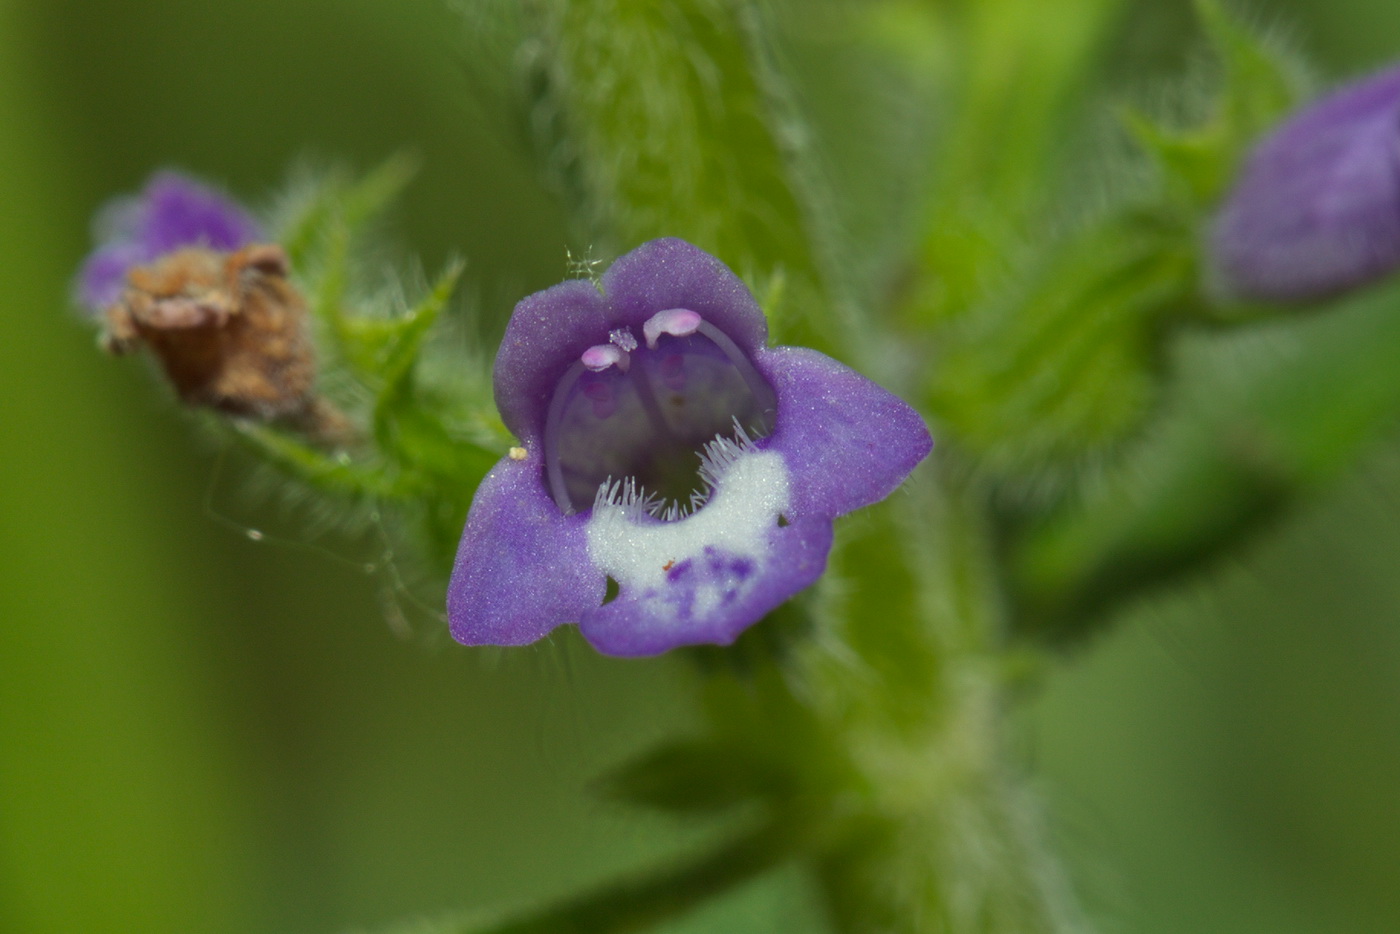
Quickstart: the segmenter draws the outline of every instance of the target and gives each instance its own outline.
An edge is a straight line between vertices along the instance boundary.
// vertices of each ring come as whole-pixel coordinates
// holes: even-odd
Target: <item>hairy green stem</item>
[[[850,774],[840,800],[855,812],[860,830],[821,855],[818,874],[840,932],[1063,934],[1085,930],[1072,896],[1046,838],[1037,802],[1026,786],[1005,739],[1008,670],[999,594],[992,572],[993,553],[977,490],[956,485],[932,465],[905,492],[848,526],[836,567],[883,568],[846,581],[840,598],[827,607],[831,638],[812,640],[801,661],[801,675],[824,729],[849,757]]]

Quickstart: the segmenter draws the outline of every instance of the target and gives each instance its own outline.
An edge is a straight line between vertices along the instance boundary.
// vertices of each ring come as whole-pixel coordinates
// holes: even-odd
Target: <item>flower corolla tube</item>
[[[1400,267],[1400,67],[1393,67],[1333,92],[1287,120],[1255,147],[1217,216],[1211,232],[1211,256],[1218,285],[1231,298],[1295,303],[1325,298],[1372,281]]]
[[[471,506],[448,590],[448,614],[453,636],[466,645],[518,645],[535,642],[560,624],[577,623],[586,639],[603,654],[640,657],[691,644],[729,644],[746,628],[822,575],[832,543],[834,518],[887,497],[931,450],[932,440],[918,413],[898,398],[839,362],[808,348],[767,346],[767,323],[751,292],[721,261],[680,239],[651,240],[617,260],[598,282],[570,280],[528,297],[516,305],[494,365],[494,392],[504,423],[521,441],[484,479]]]

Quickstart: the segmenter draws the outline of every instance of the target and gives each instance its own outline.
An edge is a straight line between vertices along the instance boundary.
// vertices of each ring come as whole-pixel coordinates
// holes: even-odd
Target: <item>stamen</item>
[[[688,309],[677,308],[664,310],[653,315],[642,327],[648,349],[654,350],[662,333],[680,337],[689,336],[698,332],[712,341],[726,356],[738,371],[758,403],[759,412],[766,412],[776,407],[776,399],[769,385],[755,369],[747,356],[726,334],[703,319],[698,313]]]
[[[555,389],[546,417],[543,445],[547,479],[551,493],[556,503],[565,515],[576,513],[565,486],[559,451],[562,414],[570,392],[585,370],[585,365],[580,362],[573,365],[560,380]]]
[[[776,396],[769,384],[757,371],[745,353],[723,332],[707,322],[701,320],[696,324],[699,333],[710,339],[729,359],[747,385],[757,404],[758,412],[762,415],[776,411]],[[772,426],[763,426],[759,430],[768,431]]]
[[[604,344],[590,347],[582,353],[580,360],[587,369],[593,372],[601,372],[616,364],[621,372],[627,372],[630,365],[630,358],[625,349],[611,344]]]
[[[709,502],[722,475],[755,446],[751,438],[767,436],[776,407],[775,393],[742,349],[722,331],[691,309],[673,308],[653,314],[641,328],[646,347],[641,347],[634,328],[616,328],[607,333],[608,342],[587,347],[556,384],[546,413],[543,450],[546,484],[559,509],[567,516],[585,507],[584,497],[594,493],[597,503],[624,505],[634,514],[672,523],[697,513]],[[687,469],[685,458],[698,457],[700,469],[692,475]],[[606,464],[608,472],[624,479],[598,484]],[[721,419],[731,419],[734,427],[712,435]],[[631,366],[634,351],[646,355],[639,366]],[[663,334],[677,340],[660,346]],[[597,438],[585,439],[586,432],[601,432]],[[617,375],[606,374],[615,365]]]
[[[688,309],[677,308],[659,311],[644,323],[643,332],[647,347],[655,350],[659,338],[663,333],[678,337],[691,336],[702,324],[704,319],[697,313]]]
[[[673,438],[674,434],[666,420],[659,403],[645,367],[639,367],[638,372],[633,375],[633,384],[637,392],[638,399],[652,428],[660,437]]]

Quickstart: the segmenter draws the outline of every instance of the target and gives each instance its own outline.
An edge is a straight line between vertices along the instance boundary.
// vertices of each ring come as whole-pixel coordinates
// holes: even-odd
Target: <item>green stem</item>
[[[358,463],[347,456],[332,455],[265,425],[248,422],[230,422],[230,436],[252,452],[256,456],[312,487],[327,493],[352,499],[372,499],[396,501],[406,501],[422,493],[406,476],[390,474],[381,468]]]
[[[860,829],[822,852],[817,869],[833,919],[842,933],[1069,934],[1085,928],[1043,829],[1039,803],[1027,788],[1005,736],[1009,673],[1001,605],[981,492],[941,475],[933,464],[896,497],[846,525],[836,569],[863,570],[843,582],[822,621],[830,636],[811,640],[799,664],[802,693],[814,699],[815,713],[829,747],[844,750],[849,771],[838,794]]]

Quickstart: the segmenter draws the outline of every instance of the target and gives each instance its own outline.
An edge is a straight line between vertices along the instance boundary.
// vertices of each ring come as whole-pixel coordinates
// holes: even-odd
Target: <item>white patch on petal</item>
[[[714,470],[713,489],[705,505],[690,515],[672,522],[655,521],[621,498],[600,496],[587,523],[588,554],[596,566],[619,583],[622,597],[654,601],[657,616],[706,618],[737,588],[746,590],[762,577],[771,532],[777,527],[780,515],[789,508],[791,496],[788,471],[779,453],[729,444],[721,457],[709,460]],[[690,561],[694,598],[687,607],[667,599],[668,574]],[[730,565],[746,562],[752,570],[744,574],[731,574],[716,570],[716,557]]]

